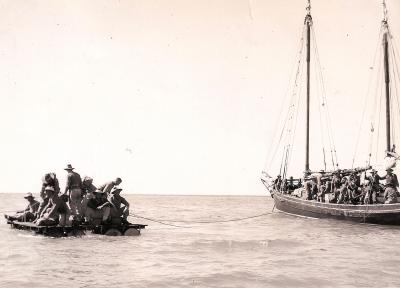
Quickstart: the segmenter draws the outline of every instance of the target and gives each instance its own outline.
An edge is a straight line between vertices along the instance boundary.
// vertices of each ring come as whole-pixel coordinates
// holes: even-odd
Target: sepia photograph
[[[393,0],[0,0],[0,129],[1,133],[0,170],[2,186],[0,190],[0,288],[52,288],[56,287],[99,288],[164,288],[367,287],[400,288],[400,190],[398,176],[400,169],[400,29],[400,0]]]

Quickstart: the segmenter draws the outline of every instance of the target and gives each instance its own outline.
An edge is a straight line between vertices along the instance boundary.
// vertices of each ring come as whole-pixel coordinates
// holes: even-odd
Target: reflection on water
[[[273,214],[243,221],[212,224],[175,223],[191,228],[170,227],[140,219],[131,219],[131,222],[138,222],[149,225],[139,237],[113,237],[89,235],[79,238],[65,238],[59,239],[34,236],[28,232],[12,230],[1,219],[0,228],[0,287],[52,287],[56,285],[76,287],[170,287],[340,287],[400,287],[400,253],[397,247],[400,234],[400,228],[363,224],[358,224],[329,220],[305,219],[284,214],[275,210]],[[273,202],[267,197],[138,196],[128,196],[135,213],[149,218],[162,219],[181,219],[187,221],[219,220],[244,217],[272,211]],[[17,209],[26,206],[21,194],[0,194],[0,211]]]

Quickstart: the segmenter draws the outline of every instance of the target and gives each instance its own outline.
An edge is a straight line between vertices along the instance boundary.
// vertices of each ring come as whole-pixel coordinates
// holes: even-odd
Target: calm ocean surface
[[[27,232],[10,229],[4,220],[0,220],[0,287],[195,287],[400,287],[400,228],[358,224],[328,220],[305,219],[284,214],[276,211],[272,214],[242,221],[206,224],[174,223],[186,227],[174,227],[135,218],[129,221],[150,225],[137,237],[111,237],[95,235],[87,235],[80,238],[66,238],[60,239],[35,236]],[[268,197],[188,196],[140,196],[130,195],[126,198],[131,202],[134,213],[148,218],[193,221],[215,221],[252,216],[272,211],[273,201]],[[0,194],[0,212],[4,212],[25,207],[26,203],[22,194]]]

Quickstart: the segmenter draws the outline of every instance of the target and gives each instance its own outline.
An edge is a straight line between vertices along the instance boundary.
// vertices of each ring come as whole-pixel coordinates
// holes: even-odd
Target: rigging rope
[[[322,115],[323,100],[322,96],[319,97],[317,97],[318,101],[318,106],[320,129],[321,133],[320,134],[320,139],[322,148],[323,158],[323,163],[326,171],[325,151],[324,130],[324,123]],[[315,73],[315,81],[317,89],[315,94],[320,95],[322,95],[322,91],[320,91],[321,88],[319,84],[322,79],[319,79],[319,73]],[[316,43],[315,38],[314,29],[312,29],[312,33],[313,37],[312,38],[314,50],[314,55],[318,56],[317,55]],[[319,69],[317,61],[314,61],[314,65],[315,71],[319,71]]]
[[[299,112],[300,103],[301,97],[300,97],[303,85],[299,85],[298,87],[296,106],[297,108],[295,114],[296,114],[294,123],[293,132],[291,136],[291,139],[290,144],[292,148],[294,145],[295,138],[297,127],[297,123]],[[300,69],[300,80],[303,75],[304,69],[304,60]],[[291,148],[290,152],[287,165],[288,167],[291,160],[293,148],[292,150]]]
[[[272,143],[275,143],[278,135],[280,136],[277,144],[272,146],[273,149],[269,149],[269,152],[266,158],[266,163],[268,163],[267,171],[270,170],[272,164],[279,149],[282,139],[283,133],[284,133],[287,120],[290,111],[288,111],[284,120],[284,123],[282,127],[279,135],[278,133],[280,125],[276,124],[275,127],[273,139]],[[298,72],[298,68],[300,64],[303,52],[304,46],[304,39],[303,34],[304,36],[305,27],[303,27],[302,36],[299,43],[298,52],[297,56],[295,58],[295,62],[293,62],[298,64],[293,66],[291,76],[289,82],[292,82],[292,78],[295,77],[295,83],[297,83]],[[283,112],[284,104],[285,106],[286,101],[282,102],[278,121],[279,121]],[[285,99],[287,99],[289,95],[289,89],[290,85],[288,85],[285,95]],[[297,70],[294,68],[297,67]]]
[[[400,84],[400,77],[398,67],[397,55],[396,51],[397,51],[396,41],[390,37],[390,45],[393,57],[392,58],[393,60],[392,65],[394,80],[393,78],[395,89],[395,96],[397,104],[398,112],[398,117],[400,117],[400,103],[398,90],[397,85],[397,80]],[[399,123],[400,121],[396,121],[395,123]],[[396,127],[399,128],[400,128],[400,127]]]
[[[393,78],[392,77],[392,81],[394,88],[394,95],[392,92],[391,95],[392,99],[396,99],[398,114],[396,115],[400,115],[400,106],[398,96],[398,88],[396,78],[396,71],[397,67],[396,54],[391,40],[389,41],[392,54],[392,58],[391,56],[392,61],[391,65]],[[392,123],[393,131],[392,133],[393,137],[393,144],[395,143],[396,135],[396,131],[395,124],[399,122],[394,119],[394,113],[392,113],[393,117]]]
[[[319,77],[319,81],[317,83],[321,82],[322,92],[322,106],[324,110],[327,110],[325,114],[328,136],[329,145],[331,154],[331,158],[333,167],[333,170],[338,167],[338,162],[337,157],[336,148],[332,131],[333,131],[332,126],[329,108],[327,99],[326,94],[325,84],[323,78],[322,70],[322,66],[320,60],[318,48],[316,40],[315,33],[314,29],[311,29],[314,41],[315,53],[315,57],[317,65],[318,68],[316,69],[319,73],[318,72]]]
[[[299,76],[302,75],[302,69],[304,62],[302,59],[304,48],[304,37],[306,30],[306,24],[303,27],[303,32],[300,43],[301,43],[297,68],[294,80],[294,84],[290,99],[288,112],[287,115],[286,120],[282,128],[281,137],[282,138],[284,132],[286,131],[286,133],[283,141],[285,144],[283,151],[280,172],[280,176],[282,173],[282,168],[286,176],[286,173],[288,168],[289,160],[291,153],[288,153],[293,145],[293,141],[291,141],[293,128],[294,116],[298,108],[298,105],[296,105],[296,97],[299,98],[299,96],[296,90],[299,86],[298,82],[299,80]],[[275,150],[276,150],[275,154],[279,148],[279,142]],[[269,167],[272,165],[273,159],[272,160]]]
[[[369,76],[370,79],[369,79],[366,93],[367,97],[365,97],[364,105],[361,119],[357,135],[355,148],[352,161],[352,169],[354,166],[355,160],[356,160],[359,143],[360,138],[362,129],[362,127],[364,120],[368,102],[368,96],[370,93],[371,86],[373,74],[372,70]],[[383,32],[382,25],[378,34],[378,39],[373,59],[372,66],[373,67],[375,67],[376,61],[376,57],[377,57],[380,45],[380,40],[382,36],[382,30]],[[371,153],[371,148],[369,152],[370,155]],[[376,106],[376,101],[374,106],[375,108]],[[370,124],[373,126],[373,123]]]
[[[293,148],[294,144],[297,127],[297,121],[298,119],[301,96],[302,86],[297,83],[298,79],[301,79],[303,75],[304,69],[304,61],[301,61],[298,71],[299,72],[298,77],[296,80],[293,95],[297,97],[297,101],[295,97],[293,100],[294,104],[294,109],[293,114],[295,114],[295,119],[291,124],[291,130],[292,132],[288,139],[290,147],[292,147]],[[293,149],[289,150],[288,160],[285,166],[289,167],[290,159],[291,161],[292,153]],[[299,89],[296,91],[295,89]],[[305,29],[304,32],[305,34]]]
[[[389,37],[390,39],[390,41],[394,56],[393,58],[395,62],[395,66],[396,70],[395,76],[397,76],[397,78],[396,80],[400,82],[400,76],[398,64],[398,58],[397,55],[399,54],[395,52],[398,51],[396,40],[391,37]]]
[[[373,134],[377,129],[377,137],[378,135],[377,141],[380,133],[380,118],[378,115],[378,125],[375,125],[376,119],[376,114],[380,115],[381,105],[381,95],[379,95],[379,89],[382,89],[382,83],[383,77],[382,73],[383,65],[383,54],[380,48],[379,50],[380,52],[379,54],[377,67],[376,82],[377,84],[375,88],[374,95],[374,101],[370,117],[370,122],[371,127],[370,132],[370,145],[368,158],[370,165],[372,157],[375,157],[375,165],[377,162],[377,150],[379,145],[378,141],[375,144]],[[382,36],[383,30],[381,26],[380,35],[380,39]],[[377,147],[374,155],[374,143]],[[378,49],[379,45],[380,41],[378,41]],[[370,81],[371,83],[376,81]]]
[[[380,91],[380,95],[378,94],[376,95],[379,95],[379,100],[378,117],[378,125],[377,138],[377,142],[375,156],[375,163],[379,162],[378,161],[378,154],[380,134],[381,118],[382,103],[383,93],[383,86],[381,83],[380,87],[381,87]],[[383,80],[382,78],[381,81]]]

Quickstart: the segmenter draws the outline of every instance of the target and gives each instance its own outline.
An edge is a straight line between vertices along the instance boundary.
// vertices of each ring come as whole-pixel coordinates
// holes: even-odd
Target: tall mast
[[[310,127],[310,28],[312,24],[311,9],[311,7],[310,0],[308,0],[308,5],[306,9],[307,10],[307,14],[305,18],[305,23],[307,27],[307,56],[306,60],[307,64],[307,89],[306,114],[306,152],[305,167],[305,171],[306,173],[310,170],[309,165],[309,149]]]
[[[391,126],[390,119],[390,83],[389,64],[388,41],[388,37],[390,37],[387,19],[387,11],[385,1],[383,1],[384,17],[383,21],[382,22],[384,34],[383,35],[383,39],[384,61],[384,65],[385,83],[386,105],[386,135],[387,145],[386,149],[389,153],[391,150],[391,137],[390,133],[391,131],[390,124]]]

